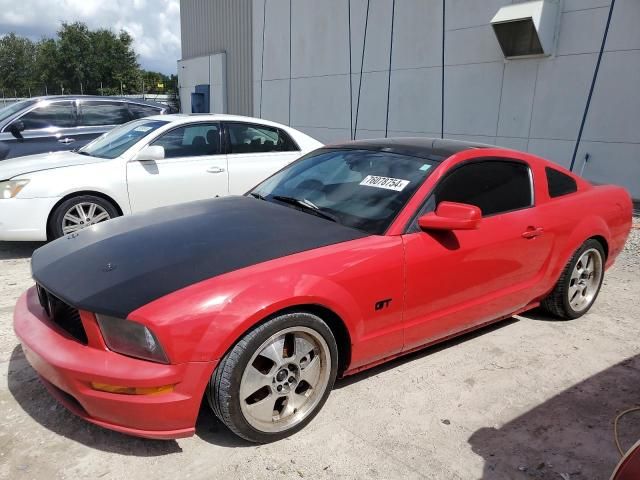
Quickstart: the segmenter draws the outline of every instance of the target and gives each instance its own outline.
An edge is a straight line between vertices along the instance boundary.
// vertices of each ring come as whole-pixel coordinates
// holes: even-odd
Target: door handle
[[[75,142],[75,139],[67,137],[59,139],[58,140],[59,143],[67,144]]]
[[[537,237],[543,235],[544,231],[545,230],[541,227],[528,227],[526,231],[522,233],[522,237],[526,239],[532,239]]]
[[[225,169],[220,167],[214,166],[215,167],[211,167],[206,170],[209,173],[221,173],[225,172]]]

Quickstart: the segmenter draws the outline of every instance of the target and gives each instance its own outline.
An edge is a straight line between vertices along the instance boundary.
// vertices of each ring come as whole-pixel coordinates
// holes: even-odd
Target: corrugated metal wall
[[[253,111],[252,96],[252,0],[180,0],[181,13],[180,17],[181,27],[182,60],[223,51],[227,53],[227,98],[228,112],[233,114],[252,115]]]

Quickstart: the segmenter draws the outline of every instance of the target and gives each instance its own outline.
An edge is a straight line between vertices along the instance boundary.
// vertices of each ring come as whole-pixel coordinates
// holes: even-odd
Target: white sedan
[[[242,194],[267,177],[301,156],[321,146],[318,141],[290,127],[260,119],[226,115],[165,115],[149,117],[130,122],[114,129],[77,151],[48,153],[0,161],[0,240],[23,240],[40,241],[57,238],[111,218],[157,207],[232,194]]]

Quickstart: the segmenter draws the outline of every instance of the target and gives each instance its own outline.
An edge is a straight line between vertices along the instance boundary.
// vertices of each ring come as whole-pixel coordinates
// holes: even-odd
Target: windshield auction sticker
[[[387,177],[379,176],[367,175],[360,183],[360,185],[368,186],[385,189],[397,191],[402,191],[411,181],[406,180]]]

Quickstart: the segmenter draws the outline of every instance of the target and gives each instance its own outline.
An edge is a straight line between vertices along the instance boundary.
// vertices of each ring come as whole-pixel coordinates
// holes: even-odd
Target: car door
[[[88,100],[84,99],[79,101],[78,106],[78,123],[75,131],[73,137],[75,141],[74,148],[78,148],[85,145],[90,141],[117,126],[127,122],[131,119],[126,103],[121,101],[93,100]]]
[[[444,176],[427,199],[422,209],[404,236],[406,270],[405,339],[404,349],[408,350],[514,312],[528,304],[532,299],[530,289],[542,275],[551,251],[551,241],[545,236],[536,211],[532,177],[530,166],[523,162],[504,159],[481,159],[460,165]],[[444,200],[478,206],[483,214],[478,229],[451,231],[421,231],[417,225],[417,217],[432,211]]]
[[[243,194],[263,180],[298,158],[300,154],[300,150],[287,133],[277,128],[263,125],[240,122],[225,122],[224,127],[228,158],[229,176],[229,194]]]
[[[9,158],[21,156],[76,148],[74,135],[77,118],[76,104],[72,99],[62,101],[48,101],[40,102],[33,108],[15,119],[12,123],[22,122],[24,129],[21,133],[23,139],[17,139],[13,137],[7,137],[5,141],[10,148]],[[4,129],[5,133],[9,131],[11,125],[7,125]]]
[[[219,122],[200,122],[176,127],[162,134],[149,144],[164,147],[165,158],[154,161],[131,161],[127,163],[127,178],[130,201],[132,211],[139,211],[157,207],[228,195],[228,179],[226,154],[221,153],[220,147],[221,131]]]

